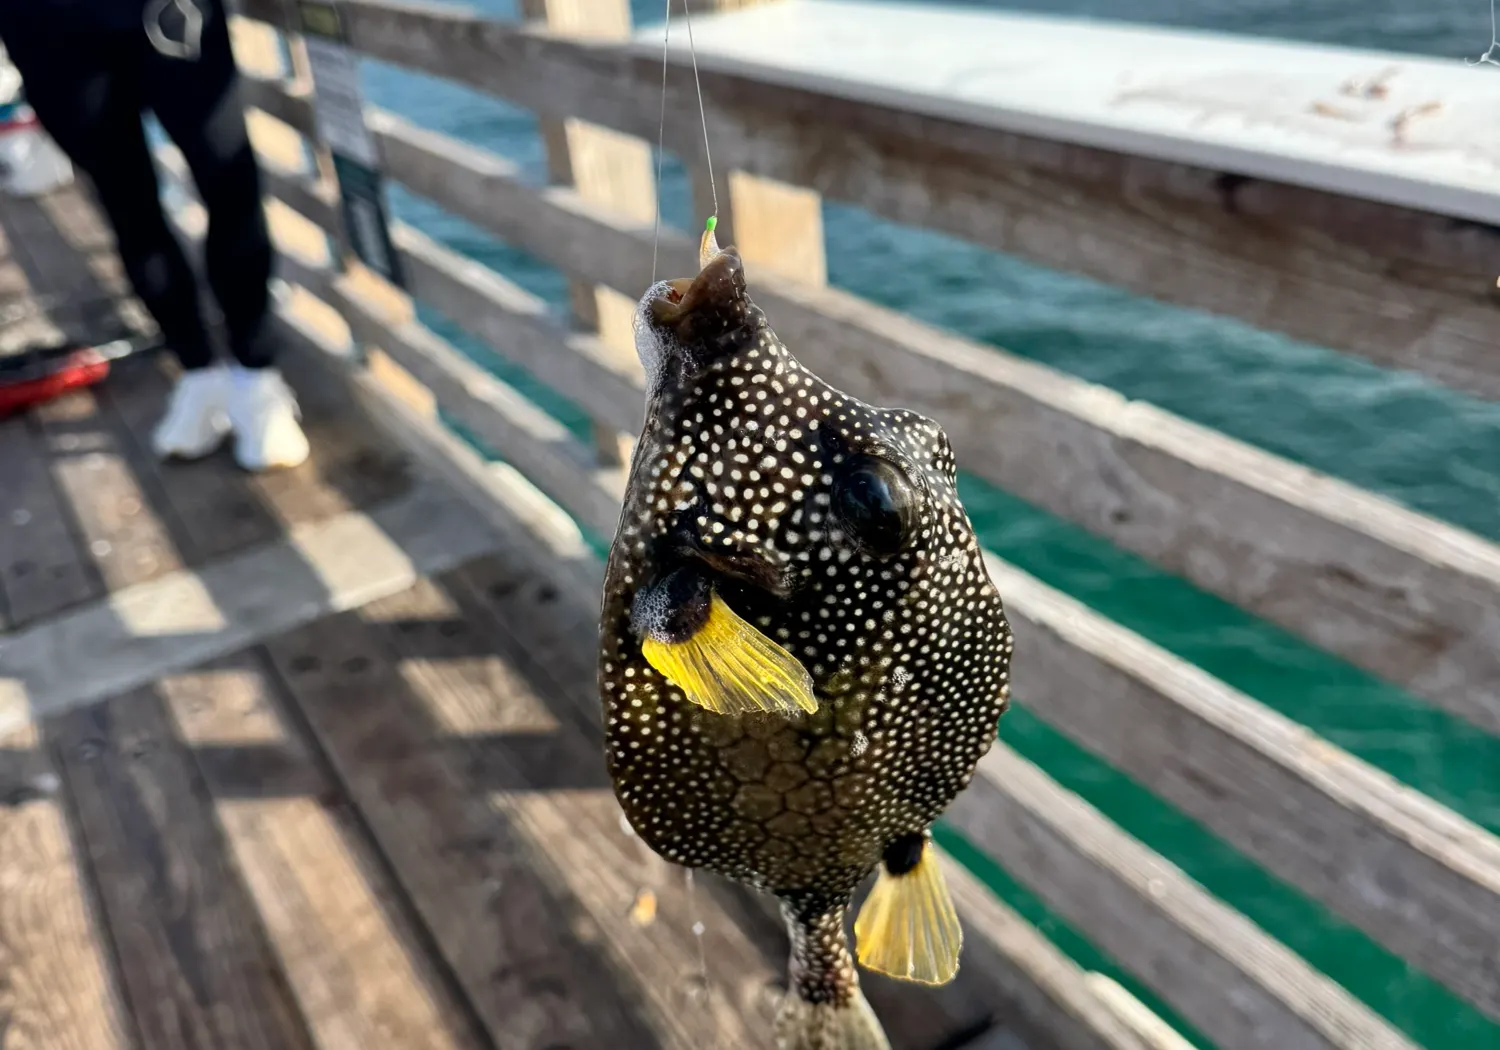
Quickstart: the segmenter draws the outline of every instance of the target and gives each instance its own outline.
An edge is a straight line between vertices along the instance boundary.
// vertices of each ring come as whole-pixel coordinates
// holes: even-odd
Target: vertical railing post
[[[571,186],[584,199],[641,222],[651,222],[655,214],[657,194],[650,143],[574,119],[542,121],[541,132],[545,143],[550,181]],[[556,33],[601,39],[626,39],[632,27],[628,0],[522,0],[522,11],[526,19],[541,23]],[[634,301],[610,289],[575,281],[570,286],[573,315],[578,326],[597,333],[602,342],[629,364],[636,361],[632,328]],[[632,438],[598,422],[594,427],[595,444],[601,465],[616,466],[628,463]]]

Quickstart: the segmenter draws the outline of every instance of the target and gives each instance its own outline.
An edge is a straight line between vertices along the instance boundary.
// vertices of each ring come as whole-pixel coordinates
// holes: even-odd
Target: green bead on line
[[[706,220],[704,232],[700,238],[699,253],[699,263],[700,269],[708,264],[720,251],[714,231],[717,224],[717,215],[712,215]]]

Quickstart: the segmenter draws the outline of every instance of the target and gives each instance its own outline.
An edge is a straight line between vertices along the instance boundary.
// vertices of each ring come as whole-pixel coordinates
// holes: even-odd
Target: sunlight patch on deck
[[[292,529],[284,539],[209,563],[195,572],[179,571],[114,593],[108,598],[37,623],[0,642],[0,733],[38,717],[102,699],[246,646],[333,611],[348,609],[407,588],[424,574],[444,571],[492,548],[493,535],[472,510],[441,490],[423,485],[409,495],[367,512],[352,512]]]
[[[179,572],[144,586],[134,587],[112,594],[106,603],[127,635],[141,638],[226,629],[228,624],[204,581],[193,572]]]

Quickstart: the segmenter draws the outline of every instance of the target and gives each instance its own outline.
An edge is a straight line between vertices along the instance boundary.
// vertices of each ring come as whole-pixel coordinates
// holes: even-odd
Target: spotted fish
[[[647,411],[607,569],[600,632],[599,682],[606,721],[606,759],[616,794],[633,828],[657,853],[680,865],[711,870],[778,896],[791,939],[790,988],[775,1022],[781,1050],[887,1050],[887,1039],[861,992],[845,928],[853,894],[873,869],[880,873],[854,924],[859,964],[898,978],[939,985],[955,974],[963,934],[930,842],[929,827],[970,779],[1007,704],[1012,635],[955,486],[955,460],[947,437],[935,423],[911,411],[872,407],[829,386],[791,356],[747,294],[743,265],[734,248],[719,251],[707,236],[699,276],[654,284],[637,306],[634,331],[649,390]]]

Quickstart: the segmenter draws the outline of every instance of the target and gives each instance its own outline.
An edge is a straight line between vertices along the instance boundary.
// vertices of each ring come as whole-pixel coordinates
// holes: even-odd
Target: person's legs
[[[52,14],[31,19],[8,19],[4,25],[6,50],[22,76],[26,94],[42,125],[89,179],[114,232],[118,250],[131,285],[158,324],[163,337],[186,369],[152,438],[158,455],[195,458],[213,451],[229,432],[229,375],[217,366],[201,313],[195,276],[162,211],[157,180],[142,122],[141,62],[135,30],[76,30]]]
[[[209,218],[204,257],[209,284],[223,312],[231,350],[245,368],[262,368],[273,364],[274,348],[266,330],[273,253],[262,205],[260,176],[248,134],[224,11],[219,0],[196,0],[204,15],[200,55],[191,61],[162,55],[141,35],[144,102],[183,154]]]
[[[202,320],[194,275],[162,212],[156,175],[143,130],[139,56],[132,33],[117,31],[71,31],[50,19],[6,27],[5,42],[12,61],[22,75],[26,96],[41,124],[90,180],[115,234],[118,250],[133,289],[158,323],[164,338],[188,370],[211,365],[214,355]]]
[[[222,310],[232,352],[236,358],[228,404],[238,461],[249,469],[296,465],[308,456],[307,440],[299,424],[296,400],[274,366],[274,345],[268,322],[272,251],[261,199],[260,177],[248,136],[225,14],[220,0],[196,0],[204,14],[200,53],[193,61],[161,55],[148,42],[142,42],[145,102],[184,155],[208,214],[205,260],[209,283]]]

